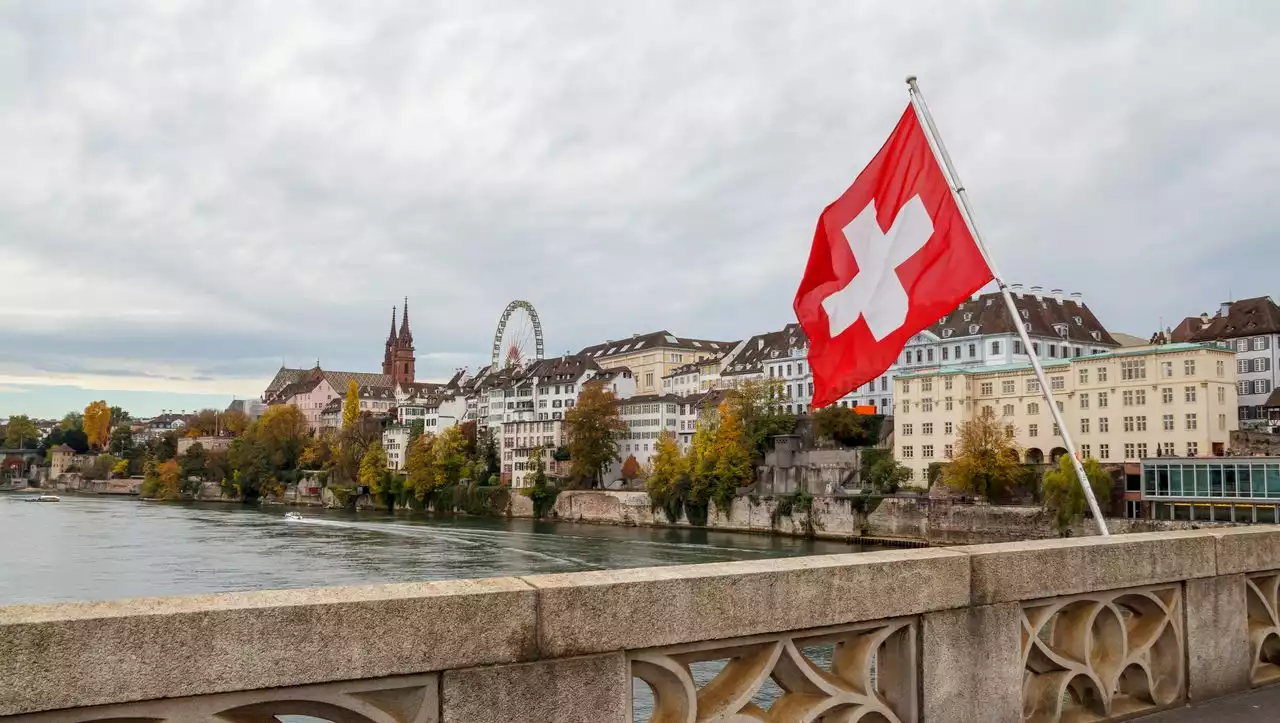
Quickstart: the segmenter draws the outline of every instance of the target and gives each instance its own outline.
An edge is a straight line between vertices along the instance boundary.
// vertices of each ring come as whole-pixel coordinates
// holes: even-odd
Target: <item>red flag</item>
[[[883,373],[892,365],[911,336],[931,325],[994,278],[966,225],[913,109],[909,105],[889,139],[849,189],[823,211],[818,222],[807,267],[794,301],[794,311],[809,340],[809,361],[814,377],[813,408],[824,407]]]

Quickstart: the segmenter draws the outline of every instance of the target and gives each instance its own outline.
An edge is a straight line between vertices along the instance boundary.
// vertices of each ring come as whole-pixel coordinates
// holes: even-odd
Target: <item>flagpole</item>
[[[943,165],[952,191],[959,203],[962,215],[999,288],[1035,374],[1054,420],[1060,432],[1092,514],[1098,527],[1101,536],[1109,536],[1109,531],[1077,452],[1069,430],[1054,399],[1044,371],[1010,291],[990,256],[974,220],[967,193],[956,172],[920,90],[915,76],[908,76],[906,80],[913,108],[926,127],[925,134]]]

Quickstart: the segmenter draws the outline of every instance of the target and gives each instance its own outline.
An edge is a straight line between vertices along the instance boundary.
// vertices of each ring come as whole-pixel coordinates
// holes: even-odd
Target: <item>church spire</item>
[[[396,331],[396,319],[397,307],[393,306],[393,311],[389,336],[388,339],[388,343],[394,342],[397,338]]]
[[[406,295],[404,302],[404,308],[401,320],[401,324],[398,337],[401,344],[411,346],[413,341],[413,337],[409,325],[408,303]]]

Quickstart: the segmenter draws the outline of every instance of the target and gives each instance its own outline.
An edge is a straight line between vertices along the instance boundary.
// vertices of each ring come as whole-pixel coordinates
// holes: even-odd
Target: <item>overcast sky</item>
[[[0,0],[0,414],[55,415],[102,397],[145,414],[257,395],[281,363],[377,372],[392,305],[408,294],[422,380],[486,362],[496,317],[511,298],[529,299],[539,309],[550,354],[663,327],[681,335],[733,340],[787,324],[818,213],[846,187],[879,147],[907,103],[903,76],[917,73],[995,256],[1008,280],[1080,292],[1109,329],[1143,335],[1230,298],[1276,294],[1280,251],[1275,199],[1280,188],[1280,4],[1272,2],[743,2],[401,2]]]

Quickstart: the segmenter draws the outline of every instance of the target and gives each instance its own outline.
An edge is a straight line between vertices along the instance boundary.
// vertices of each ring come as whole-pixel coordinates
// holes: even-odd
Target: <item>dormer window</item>
[[[1079,326],[1082,325],[1082,320],[1080,316],[1073,316],[1073,320],[1075,324]]]
[[[1057,333],[1062,337],[1066,338],[1068,331],[1068,327],[1064,324],[1054,324],[1054,328]]]
[[[948,338],[953,334],[953,330],[949,328],[943,330],[942,334],[944,338]]]
[[[975,324],[970,324],[969,327],[969,334],[973,334],[977,333],[979,326]]]
[[[965,312],[964,315],[964,321],[968,322],[972,320],[972,313],[970,312]]]
[[[1021,317],[1025,320],[1029,320],[1029,311],[1025,309],[1021,309],[1020,312]]]
[[[1092,331],[1091,335],[1096,341],[1100,341],[1101,334],[1097,331]]]

